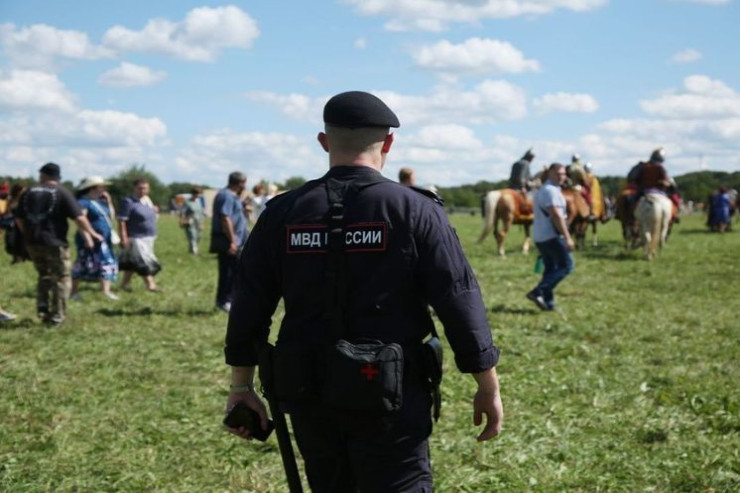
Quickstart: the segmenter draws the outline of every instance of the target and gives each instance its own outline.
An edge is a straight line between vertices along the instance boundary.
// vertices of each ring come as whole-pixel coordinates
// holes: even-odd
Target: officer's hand
[[[244,392],[231,393],[227,400],[226,413],[238,402],[242,402],[255,411],[260,415],[260,425],[263,430],[266,430],[268,426],[268,418],[266,408],[262,401],[259,397],[256,392],[252,391]],[[251,432],[244,427],[234,428],[224,427],[231,433],[251,441]]]
[[[238,250],[238,246],[236,242],[232,242],[231,244],[230,242],[228,253],[231,255],[236,255],[236,254]]]
[[[486,441],[498,435],[501,430],[504,415],[502,402],[500,392],[486,389],[479,389],[476,393],[474,399],[474,426],[480,426],[482,422],[482,418],[485,413],[486,417],[486,424],[484,429],[477,438],[478,441]]]

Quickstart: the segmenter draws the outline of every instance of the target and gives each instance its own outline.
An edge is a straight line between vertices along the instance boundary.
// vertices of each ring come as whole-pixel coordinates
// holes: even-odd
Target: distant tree
[[[162,183],[155,174],[146,170],[144,165],[139,165],[135,164],[110,179],[111,183],[109,190],[115,204],[117,204],[125,197],[131,195],[133,188],[133,184],[136,179],[143,178],[149,182],[150,186],[150,196],[153,203],[159,206],[163,209],[166,209],[171,196],[170,188]]]
[[[626,177],[614,176],[598,176],[599,182],[601,186],[603,196],[616,196],[626,185]]]
[[[168,185],[170,197],[180,194],[190,193],[194,187],[199,187],[205,189],[210,187],[206,185],[202,185],[188,182],[173,182]]]
[[[684,174],[675,178],[677,184],[680,192],[684,200],[691,200],[695,202],[706,202],[709,196],[722,184],[740,191],[740,172],[726,173],[728,172],[704,171]]]
[[[307,180],[302,177],[298,176],[288,178],[285,182],[284,185],[278,188],[288,190],[296,188],[304,184]]]

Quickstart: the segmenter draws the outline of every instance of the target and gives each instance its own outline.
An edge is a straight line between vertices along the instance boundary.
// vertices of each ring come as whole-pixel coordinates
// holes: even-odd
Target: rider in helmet
[[[532,148],[529,148],[519,161],[515,162],[512,166],[509,182],[509,188],[517,190],[525,191],[525,192],[531,188],[533,179],[530,172],[530,165],[535,156],[533,153]]]
[[[521,196],[519,203],[518,214],[527,214],[526,205],[527,192],[532,188],[533,178],[530,172],[530,165],[535,156],[531,148],[529,148],[519,161],[515,162],[512,166],[509,182],[509,188],[517,190]]]
[[[653,151],[648,162],[644,163],[638,163],[630,172],[628,176],[628,181],[635,184],[638,192],[638,196],[641,196],[648,191],[658,191],[665,194],[670,184],[670,179],[666,170],[663,164],[665,160],[665,151],[662,147]]]
[[[634,205],[645,193],[661,193],[669,197],[678,209],[680,203],[680,199],[675,182],[669,176],[664,166],[665,158],[665,149],[661,147],[652,152],[648,162],[641,162],[634,166],[630,171],[627,178],[628,186],[632,187],[637,190],[632,199]],[[678,216],[673,218],[678,222]]]
[[[570,187],[582,194],[590,209],[592,205],[592,200],[590,190],[590,185],[589,180],[587,180],[586,172],[584,166],[581,162],[579,154],[574,154],[571,159],[571,163],[567,168],[567,172],[570,182]]]

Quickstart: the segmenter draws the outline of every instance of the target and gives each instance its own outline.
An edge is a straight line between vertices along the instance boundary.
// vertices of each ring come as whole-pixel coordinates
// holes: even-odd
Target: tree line
[[[706,203],[709,197],[719,186],[724,185],[731,189],[740,190],[740,171],[733,172],[709,171],[698,171],[674,177],[683,201],[692,201],[696,203]],[[445,204],[449,207],[476,208],[480,206],[481,196],[489,191],[508,187],[508,179],[495,182],[481,181],[474,184],[449,187],[438,187],[438,192],[445,200]],[[626,185],[626,177],[616,176],[604,176],[599,178],[603,194],[607,196],[616,196]]]
[[[198,187],[204,189],[213,188],[209,185],[190,182],[173,182],[169,184],[165,184],[152,172],[146,169],[145,165],[136,164],[105,180],[110,182],[108,190],[115,204],[119,204],[122,199],[131,194],[136,180],[142,178],[148,181],[150,188],[149,196],[153,202],[163,208],[167,206],[173,197],[179,194],[190,193],[193,188]],[[281,183],[276,183],[279,189],[290,189],[302,185],[306,180],[301,177],[292,177]],[[25,177],[21,178],[8,176],[0,176],[0,183],[7,181],[11,183],[22,183],[26,185],[35,182],[35,178]],[[69,189],[75,191],[77,184],[67,180],[61,183]],[[226,186],[226,176],[224,176],[224,186]]]
[[[189,182],[176,182],[165,184],[143,165],[134,165],[110,178],[109,192],[116,203],[131,193],[134,181],[138,178],[145,178],[150,183],[150,196],[153,202],[164,208],[176,194],[189,193],[194,187],[209,188],[211,186]],[[706,202],[708,198],[721,184],[733,189],[740,190],[740,171],[730,173],[718,171],[698,171],[674,177],[684,201]],[[444,199],[447,207],[470,208],[479,208],[481,196],[489,191],[508,187],[508,180],[492,182],[483,180],[476,183],[449,187],[438,187],[438,192]],[[607,196],[616,196],[626,184],[625,178],[618,176],[605,176],[599,178],[603,192]],[[307,181],[302,177],[294,176],[281,183],[276,183],[281,190],[287,190],[298,187]],[[20,182],[25,184],[32,183],[34,179],[27,177],[23,178],[2,176],[0,182],[8,181],[12,183]],[[75,190],[76,184],[66,181],[62,183],[71,190]]]

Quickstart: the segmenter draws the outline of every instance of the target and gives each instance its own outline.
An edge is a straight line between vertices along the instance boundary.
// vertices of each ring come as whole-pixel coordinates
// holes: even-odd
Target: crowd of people
[[[304,460],[308,482],[315,491],[400,491],[432,491],[428,438],[439,411],[440,348],[429,306],[442,322],[460,372],[471,374],[478,386],[472,400],[475,426],[486,423],[477,440],[489,440],[501,432],[503,409],[496,370],[499,357],[476,278],[445,213],[442,200],[435,192],[416,187],[413,169],[401,168],[397,184],[380,174],[395,139],[391,130],[401,124],[387,104],[371,94],[354,91],[335,95],[324,106],[324,129],[317,138],[328,157],[329,171],[323,176],[280,196],[276,187],[257,184],[245,201],[247,176],[235,170],[213,199],[209,251],[218,257],[218,279],[214,305],[228,314],[225,361],[232,368],[227,410],[244,407],[257,415],[257,424],[229,422],[228,431],[249,440],[268,424],[267,406],[255,392],[254,380],[258,365],[265,394],[276,424],[282,453],[292,446],[281,413],[290,413],[295,440]],[[104,178],[95,175],[81,180],[74,194],[61,185],[61,167],[49,162],[39,169],[39,181],[23,189],[0,188],[9,199],[0,203],[0,219],[5,220],[6,238],[14,263],[30,258],[37,272],[36,309],[41,320],[52,327],[64,323],[68,299],[81,301],[80,282],[96,282],[107,299],[118,300],[113,288],[121,273],[120,290],[131,291],[133,276],[140,276],[147,292],[161,292],[155,280],[162,267],[155,252],[159,212],[149,197],[149,182],[135,179],[132,192],[115,207]],[[553,162],[536,178],[529,170],[535,156],[531,148],[512,167],[510,187],[525,195],[533,191],[534,237],[544,268],[540,282],[525,296],[543,311],[556,310],[554,289],[574,268],[573,243],[567,223],[566,202],[561,189],[568,182],[593,206],[591,167],[574,154],[569,166]],[[661,148],[631,170],[627,180],[637,199],[644,193],[671,194],[673,185],[663,165],[666,153]],[[177,212],[190,254],[198,255],[206,215],[202,190],[196,186]],[[285,300],[285,313],[274,348],[268,341],[271,320],[280,299]],[[74,263],[67,240],[69,218],[76,224]],[[716,215],[724,217],[728,192],[719,189]],[[15,319],[15,315],[0,308],[0,322]],[[249,223],[260,220],[250,234]]]
[[[61,167],[54,163],[48,163],[39,170],[38,182],[28,186],[16,183],[12,188],[6,183],[0,184],[0,226],[5,237],[5,247],[15,263],[31,259],[38,274],[36,301],[38,315],[44,323],[56,326],[64,322],[68,300],[83,302],[80,286],[82,282],[98,282],[103,296],[114,301],[120,299],[113,288],[121,275],[120,291],[132,291],[131,280],[136,276],[141,278],[147,291],[154,293],[161,292],[155,280],[162,266],[155,252],[159,210],[149,197],[150,185],[145,178],[134,179],[132,192],[120,201],[117,209],[107,189],[110,183],[99,175],[83,178],[73,192],[61,185]],[[245,194],[246,176],[239,171],[228,176],[228,184],[215,196],[209,252],[218,256],[218,283],[215,307],[228,313],[231,305],[233,277],[237,257],[248,236],[248,224],[255,222],[269,200],[279,193],[275,184],[254,186],[252,194]],[[179,223],[185,234],[189,253],[199,255],[206,215],[202,189],[196,186],[178,210]],[[74,251],[70,251],[68,240],[68,219],[73,219],[77,226],[73,239]],[[17,315],[0,308],[0,322],[13,321]]]

